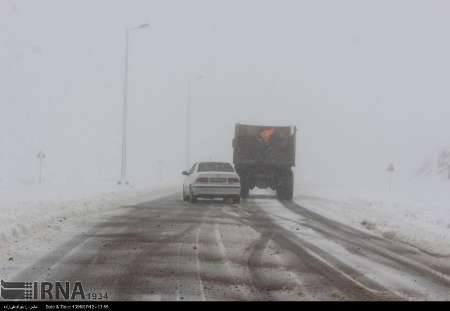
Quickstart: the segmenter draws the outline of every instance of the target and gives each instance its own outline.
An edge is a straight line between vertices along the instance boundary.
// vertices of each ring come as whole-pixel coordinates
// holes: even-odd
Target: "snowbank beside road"
[[[0,250],[42,231],[52,226],[61,226],[67,221],[77,217],[87,216],[93,213],[109,210],[125,205],[129,205],[160,197],[175,192],[175,188],[169,184],[151,186],[147,189],[136,189],[129,187],[113,186],[109,184],[85,184],[72,187],[65,185],[37,185],[16,187],[0,187]]]
[[[397,240],[414,246],[430,253],[450,256],[450,197],[449,193],[450,181],[434,180],[430,179],[426,180],[422,179],[405,184],[402,188],[391,193],[385,192],[372,192],[364,190],[357,191],[354,187],[348,189],[318,185],[298,185],[295,201],[304,207],[348,225],[366,230],[389,239]]]

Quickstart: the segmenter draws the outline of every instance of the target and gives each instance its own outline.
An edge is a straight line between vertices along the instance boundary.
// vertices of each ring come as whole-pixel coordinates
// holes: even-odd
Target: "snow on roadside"
[[[448,192],[450,182],[437,182],[430,180],[422,180],[405,184],[400,190],[391,193],[362,190],[357,191],[354,187],[348,188],[327,187],[323,185],[299,185],[296,194],[295,201],[304,207],[350,226],[369,231],[380,236],[409,244],[428,252],[445,256],[450,256],[450,196]]]
[[[373,290],[364,279],[369,279],[383,285],[387,289],[395,293],[404,299],[411,300],[445,300],[449,297],[447,288],[432,287],[426,278],[422,279],[414,275],[408,274],[398,270],[395,268],[378,261],[373,257],[352,251],[347,247],[334,240],[323,236],[320,232],[302,225],[302,223],[308,221],[305,217],[290,210],[277,201],[269,198],[267,199],[256,199],[252,200],[260,210],[261,209],[279,226],[293,235],[291,236],[297,236],[299,240],[291,240],[295,243],[299,242],[299,246],[305,250],[312,256],[323,264],[333,268],[335,272],[339,273],[344,277],[350,279],[369,290]],[[360,272],[361,279],[357,274],[349,274],[349,270],[341,268],[342,266],[336,264],[335,260],[339,260],[353,270]],[[287,261],[288,259],[286,252],[278,255],[280,261]],[[404,259],[401,254],[391,254],[391,256]],[[302,240],[315,246],[313,247],[307,247]],[[324,253],[330,255],[324,257]]]
[[[175,193],[179,187],[174,187],[175,182],[169,182],[164,184],[153,185],[140,189],[129,187],[114,186],[110,184],[77,185],[72,188],[65,185],[48,185],[25,187],[0,188],[0,193],[2,200],[0,207],[0,278],[5,279],[11,279],[34,262],[68,242],[74,237],[89,231],[94,225],[109,217],[113,217],[127,212],[127,206],[157,199],[161,197]]]
[[[60,225],[68,220],[78,217],[87,216],[93,213],[110,210],[125,205],[135,204],[150,199],[155,199],[160,196],[175,192],[175,188],[169,184],[150,187],[146,189],[135,189],[130,187],[112,186],[108,184],[97,184],[95,185],[78,185],[71,187],[64,185],[37,185],[8,188],[4,186],[0,188],[1,203],[0,208],[0,252],[4,249],[53,225]]]

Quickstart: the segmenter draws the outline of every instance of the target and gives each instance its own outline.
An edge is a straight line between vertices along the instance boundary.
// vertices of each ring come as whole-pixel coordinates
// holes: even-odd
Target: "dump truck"
[[[295,165],[296,137],[297,128],[292,126],[270,126],[246,125],[237,123],[235,126],[235,135],[232,143],[233,149],[233,162],[236,170],[240,178],[241,186],[241,198],[248,198],[250,190],[256,187],[261,189],[270,188],[276,191],[278,198],[282,200],[291,200],[293,196],[294,178],[292,169]]]

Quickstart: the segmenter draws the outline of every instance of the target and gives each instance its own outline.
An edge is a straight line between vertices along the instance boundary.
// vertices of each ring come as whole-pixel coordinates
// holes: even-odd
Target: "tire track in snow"
[[[303,225],[319,233],[325,237],[341,245],[353,253],[357,250],[356,255],[364,255],[369,259],[381,265],[387,266],[397,271],[401,271],[405,273],[415,280],[422,279],[423,285],[421,290],[427,290],[434,295],[440,294],[443,298],[448,297],[448,293],[450,289],[450,278],[438,271],[433,269],[433,264],[426,265],[426,259],[423,258],[429,254],[424,254],[417,250],[396,242],[372,236],[364,232],[339,223],[300,206],[292,202],[281,202],[287,209],[307,219]],[[406,298],[422,297],[424,295],[413,288],[407,289],[405,287]],[[427,258],[432,262],[435,258]]]
[[[313,272],[318,275],[324,288],[333,288],[344,296],[353,300],[375,300],[381,298],[381,294],[376,292],[390,293],[386,296],[393,296],[387,289],[373,281],[367,279],[362,275],[329,254],[322,252],[321,256],[326,256],[329,261],[324,261],[321,257],[311,252],[311,245],[301,240],[293,234],[272,221],[270,217],[260,208],[255,200],[249,199],[247,202],[248,209],[242,214],[244,218],[253,223],[251,227],[260,232],[263,240],[259,243],[266,243],[266,239],[271,241],[280,247],[296,255],[300,259],[298,267],[289,267],[293,269],[299,269],[296,274],[301,276],[306,271]],[[266,235],[271,232],[275,232],[269,240]],[[364,284],[354,278],[356,275],[358,279],[362,279]],[[309,286],[302,282],[306,288]],[[342,272],[343,267],[347,272]],[[331,259],[332,264],[328,263]],[[400,297],[392,297],[396,299]],[[351,277],[348,272],[352,275]]]

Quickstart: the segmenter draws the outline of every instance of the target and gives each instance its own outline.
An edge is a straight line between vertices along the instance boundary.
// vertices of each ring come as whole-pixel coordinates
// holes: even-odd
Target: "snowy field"
[[[0,188],[0,195],[2,202],[0,209],[0,261],[2,265],[0,269],[0,275],[3,279],[11,277],[35,261],[62,244],[68,242],[74,237],[87,231],[94,225],[108,217],[126,212],[126,206],[156,199],[173,193],[180,187],[174,187],[174,181],[164,183],[138,187],[125,187],[107,183],[68,185],[26,185]]]
[[[330,218],[351,226],[366,230],[389,239],[397,240],[414,246],[432,254],[450,256],[450,180],[445,180],[441,178],[422,178],[394,186],[392,191],[377,192],[360,189],[320,185],[298,185],[296,193],[295,201],[304,207]]]
[[[94,213],[110,210],[123,205],[129,205],[155,198],[159,195],[174,192],[174,188],[168,183],[139,188],[118,186],[105,183],[96,184],[58,185],[53,184],[31,185],[0,186],[0,196],[2,200],[0,208],[0,251],[6,247],[16,243],[26,238],[34,236],[39,232],[53,226],[63,226],[67,221],[77,217],[88,216]]]

